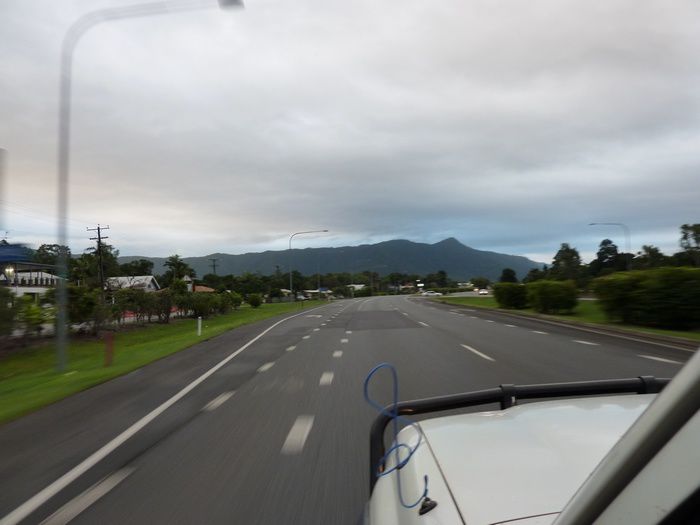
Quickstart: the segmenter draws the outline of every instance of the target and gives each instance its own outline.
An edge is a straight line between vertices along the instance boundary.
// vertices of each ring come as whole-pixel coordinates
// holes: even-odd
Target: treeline
[[[551,267],[530,270],[520,285],[512,269],[504,269],[499,283],[494,286],[494,296],[500,307],[515,309],[530,308],[542,313],[571,313],[576,306],[579,291],[588,290],[594,293],[609,320],[652,327],[686,330],[700,327],[700,224],[681,226],[680,251],[670,256],[665,255],[653,246],[644,246],[638,254],[620,253],[614,243],[607,238],[601,242],[595,260],[583,265],[576,249],[564,243],[555,256]]]

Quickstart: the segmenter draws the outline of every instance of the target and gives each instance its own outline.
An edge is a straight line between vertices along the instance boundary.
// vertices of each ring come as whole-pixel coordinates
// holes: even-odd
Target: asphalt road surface
[[[287,318],[279,318],[240,328],[46,408],[0,428],[0,517],[0,525],[14,523],[135,524],[356,524],[368,497],[368,435],[375,414],[362,397],[363,381],[370,368],[384,361],[397,366],[400,399],[412,399],[493,387],[503,383],[524,384],[640,376],[673,377],[690,355],[688,351],[474,310],[437,304],[422,298],[378,297],[337,302]],[[391,402],[389,374],[379,373],[370,387],[372,395],[384,404]]]

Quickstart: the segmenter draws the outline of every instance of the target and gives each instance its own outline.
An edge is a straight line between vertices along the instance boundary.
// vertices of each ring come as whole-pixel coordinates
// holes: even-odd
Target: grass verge
[[[443,297],[436,300],[444,303],[478,308],[495,309],[510,313],[531,315],[570,322],[577,322],[595,324],[642,334],[650,334],[674,337],[700,342],[700,331],[683,331],[659,329],[630,325],[608,321],[604,313],[596,301],[592,300],[580,301],[573,314],[565,315],[549,315],[543,316],[531,309],[517,310],[500,309],[494,297]]]
[[[230,313],[203,320],[202,337],[196,334],[196,319],[174,320],[168,325],[156,324],[115,333],[113,365],[109,367],[104,367],[104,342],[95,339],[89,340],[74,339],[70,342],[68,350],[68,365],[65,373],[58,373],[55,369],[56,362],[54,345],[50,343],[30,348],[13,354],[0,361],[0,424],[17,418],[39,408],[118,376],[128,373],[149,363],[240,326],[252,323],[281,314],[298,312],[325,303],[320,301],[311,301],[303,303],[286,303],[266,304],[256,309],[245,307]]]

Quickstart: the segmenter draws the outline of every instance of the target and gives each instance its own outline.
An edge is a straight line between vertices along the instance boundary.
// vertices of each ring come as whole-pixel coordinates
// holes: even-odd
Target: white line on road
[[[313,425],[314,419],[314,415],[299,415],[292,426],[282,447],[281,453],[287,455],[297,454],[302,451],[307,438]]]
[[[401,312],[404,316],[408,316],[409,314],[405,312]]]
[[[310,335],[306,335],[301,338],[305,340],[306,340],[310,338]]]
[[[123,468],[100,481],[66,504],[48,518],[43,521],[41,525],[65,525],[71,521],[114,488],[130,475],[136,469],[132,468]]]
[[[327,386],[331,384],[334,377],[334,372],[330,371],[325,371],[320,378],[319,385],[322,386]]]
[[[288,352],[292,352],[291,351],[295,350],[296,346],[292,345],[294,346],[290,346],[286,348],[287,353]]]
[[[494,362],[496,360],[487,355],[480,352],[472,347],[465,344],[461,344],[462,347],[485,359]]]
[[[478,319],[478,317],[476,316],[468,316],[472,319]]]
[[[332,355],[335,358],[340,358],[343,354],[343,352],[339,350],[335,351],[334,351]]]
[[[203,408],[204,411],[212,411],[216,409],[226,402],[230,397],[234,395],[235,391],[228,391],[230,392],[225,392],[221,394],[212,400],[206,405]]]
[[[268,370],[273,367],[275,363],[273,362],[268,362],[259,367],[257,371],[260,372],[264,372]]]
[[[345,333],[348,334],[352,334],[352,331],[350,330],[346,330]]]
[[[518,327],[515,325],[507,324],[504,326],[509,327]]]
[[[677,361],[669,359],[657,357],[655,356],[644,355],[638,354],[638,357],[642,357],[643,358],[662,362],[667,363],[679,365],[684,365],[684,363],[682,362]]]
[[[574,340],[572,341],[581,344],[593,346],[599,346],[599,344],[597,343],[581,340]]]
[[[326,326],[326,323],[321,323],[321,326]]]
[[[10,513],[0,519],[0,525],[15,525],[24,519],[55,495],[73,482],[146,426],[199,385],[223,367],[238,355],[279,325],[289,320],[304,315],[300,312],[280,320],[264,330],[203,374],[183,388],[177,393],[147,414],[77,465],[40,491]]]
[[[496,322],[493,320],[486,320],[486,322],[492,323]]]
[[[533,333],[545,335],[548,335],[548,332],[541,331],[535,330],[530,331]]]
[[[346,344],[349,342],[349,339],[345,338],[342,338],[340,341],[341,343]]]
[[[315,332],[320,331],[320,328],[314,328],[313,331]]]
[[[419,324],[423,325],[421,326],[429,327],[429,325],[427,323],[420,321],[419,320]]]

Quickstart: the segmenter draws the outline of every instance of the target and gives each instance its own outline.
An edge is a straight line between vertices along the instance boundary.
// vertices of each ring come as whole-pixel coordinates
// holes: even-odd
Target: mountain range
[[[216,274],[221,275],[238,275],[248,272],[269,275],[278,271],[287,274],[291,262],[293,269],[305,275],[345,272],[357,273],[367,270],[383,275],[394,272],[424,275],[444,270],[451,279],[466,280],[479,275],[496,281],[504,268],[512,268],[520,279],[531,269],[543,265],[525,257],[478,250],[464,245],[453,237],[433,244],[419,243],[406,240],[392,240],[374,244],[328,248],[311,248],[239,254],[216,253],[198,257],[183,257],[184,261],[191,266],[199,277],[212,272],[212,258],[216,260]],[[159,275],[165,272],[165,257],[131,256],[118,257],[121,264],[138,259],[146,259],[154,263],[154,272]]]

